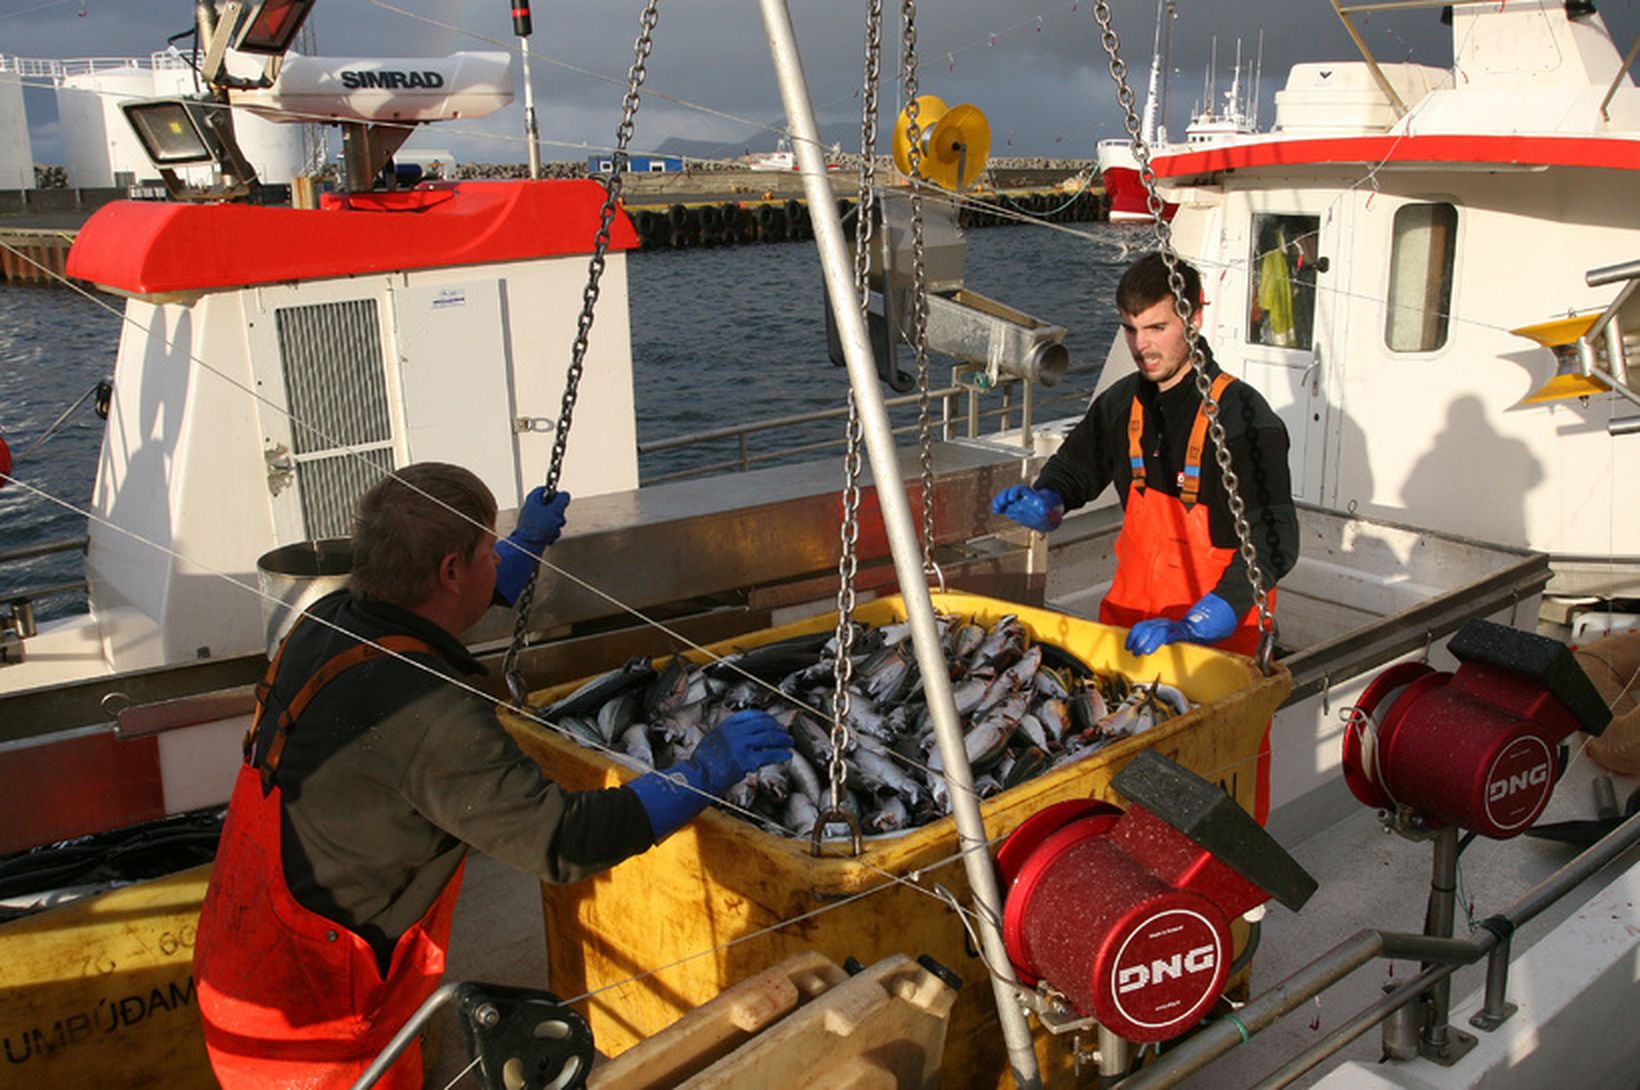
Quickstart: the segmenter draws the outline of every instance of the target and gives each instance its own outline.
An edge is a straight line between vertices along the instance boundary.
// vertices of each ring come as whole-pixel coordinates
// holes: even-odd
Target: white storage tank
[[[159,176],[119,107],[124,101],[154,97],[154,73],[147,64],[134,58],[65,61],[56,92],[68,186],[78,188],[122,186],[159,181]]]
[[[71,187],[102,187],[160,183],[159,171],[149,159],[122,112],[121,104],[130,100],[198,95],[197,80],[187,57],[173,50],[142,58],[77,60],[62,62],[57,95],[68,183]],[[272,184],[287,183],[303,169],[303,125],[270,123],[244,110],[235,110],[235,138],[262,182]],[[212,181],[213,169],[207,165],[178,168],[177,175],[188,184],[207,185]],[[247,72],[238,73],[239,63],[231,65],[236,74],[255,75],[261,66],[246,64]]]
[[[20,67],[16,59],[0,56],[0,189],[31,189],[35,184],[33,162],[23,98]]]

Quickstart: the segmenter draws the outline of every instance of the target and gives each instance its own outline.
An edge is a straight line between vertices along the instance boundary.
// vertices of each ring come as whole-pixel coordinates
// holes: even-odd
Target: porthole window
[[[1449,203],[1407,204],[1396,211],[1393,223],[1388,296],[1386,303],[1385,340],[1388,349],[1398,352],[1430,352],[1446,344],[1450,318],[1457,224],[1457,209]]]

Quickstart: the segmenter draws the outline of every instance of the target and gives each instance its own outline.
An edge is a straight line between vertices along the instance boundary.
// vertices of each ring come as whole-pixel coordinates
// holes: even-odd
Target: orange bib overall
[[[1136,395],[1131,404],[1128,427],[1129,453],[1132,476],[1122,526],[1115,548],[1117,563],[1114,581],[1100,608],[1100,622],[1129,628],[1141,620],[1162,617],[1181,621],[1192,606],[1213,589],[1238,552],[1235,548],[1212,545],[1208,508],[1199,502],[1202,457],[1207,437],[1206,409],[1198,407],[1191,432],[1177,497],[1147,487],[1143,445],[1144,408]],[[1231,635],[1213,646],[1249,656],[1256,654],[1260,637],[1257,608],[1250,608]],[[1258,756],[1255,817],[1263,824],[1269,808],[1269,733],[1267,728]],[[1213,380],[1212,397],[1219,402],[1234,378],[1222,373]],[[1275,607],[1276,592],[1272,587],[1267,597],[1272,611]]]
[[[209,1060],[224,1089],[283,1087],[324,1090],[349,1087],[440,982],[464,862],[420,920],[399,938],[384,977],[371,945],[349,929],[302,906],[287,888],[282,861],[281,791],[273,781],[289,728],[318,690],[348,668],[384,652],[362,644],[332,659],[308,682],[282,714],[263,769],[253,764],[256,739],[280,656],[270,664],[246,746],[247,760],[238,774],[198,930],[194,971]],[[413,1043],[377,1084],[392,1090],[415,1090],[423,1085],[419,1043]],[[414,637],[396,636],[377,642],[398,653],[433,650]]]

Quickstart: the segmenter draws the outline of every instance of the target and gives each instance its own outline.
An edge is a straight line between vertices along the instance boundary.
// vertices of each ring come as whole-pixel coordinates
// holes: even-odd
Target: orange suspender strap
[[[1188,445],[1179,500],[1187,509],[1195,504],[1200,490],[1202,457],[1207,437],[1208,423],[1205,405],[1198,407]],[[1234,380],[1232,376],[1222,373],[1213,380],[1210,396],[1216,404],[1220,402],[1224,391]]]
[[[1142,440],[1144,417],[1143,408],[1136,392],[1131,404],[1127,432],[1132,484],[1143,490],[1146,485],[1146,471]]]
[[[311,701],[329,682],[353,667],[385,654],[406,654],[419,651],[433,653],[432,646],[420,638],[404,635],[388,635],[370,643],[359,643],[331,658],[312,675],[280,714],[261,775],[264,791],[270,789],[278,768],[291,725],[302,713]],[[253,744],[256,727],[254,723],[248,744]],[[257,720],[260,720],[262,706],[259,698]],[[278,657],[270,668],[270,680]]]
[[[280,643],[260,683],[256,685],[254,692],[255,702],[253,717],[242,743],[244,757],[247,763],[251,760],[264,708],[271,691],[285,649],[289,642],[290,633],[295,631],[296,626],[292,626]]]

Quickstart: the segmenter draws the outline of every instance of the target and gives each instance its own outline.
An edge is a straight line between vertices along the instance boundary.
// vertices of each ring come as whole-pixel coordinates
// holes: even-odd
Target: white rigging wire
[[[924,888],[921,884],[921,872],[947,865],[968,851],[979,850],[987,846],[978,844],[962,848],[950,856],[915,869],[907,876],[895,875],[865,860],[856,860],[885,879],[883,884],[861,892],[841,901],[823,906],[801,915],[738,937],[711,949],[687,956],[666,966],[661,966],[625,980],[608,984],[579,998],[584,998],[628,984],[670,967],[758,937],[844,906],[897,884],[907,885],[930,897],[947,902],[963,916],[971,916],[972,912],[937,891]],[[67,508],[178,559],[183,560],[260,596],[267,597],[260,589],[249,585],[224,572],[216,571],[159,543],[151,541],[99,517],[93,512],[79,508],[14,477],[14,481],[26,490],[50,502]],[[681,635],[664,624],[585,581],[541,556],[535,556],[537,561],[561,577],[594,594],[694,650],[705,653],[706,649]],[[989,213],[1020,222],[1031,222],[1043,227],[1079,237],[1092,243],[1108,245],[1108,241],[1100,238],[1088,231],[1038,219],[1030,215],[979,202],[968,196],[955,195],[941,197],[959,206],[982,207]],[[256,391],[190,354],[189,360],[276,411],[289,416],[293,424],[304,428],[314,434],[323,436],[322,429],[298,419]],[[511,44],[398,7],[383,0],[369,0],[374,6],[451,30],[455,30],[514,51]],[[784,135],[782,128],[762,124],[680,98],[650,91],[658,98],[720,118],[754,126],[762,130]],[[378,646],[383,652],[433,674],[484,700],[499,705],[505,703],[483,691],[397,653]],[[582,75],[612,83],[621,83],[615,78],[541,54],[532,54],[532,58],[563,67]],[[1387,153],[1383,160],[1372,166],[1329,206],[1329,212],[1349,192],[1363,185],[1372,185],[1378,171],[1389,161]],[[600,749],[619,763],[626,764],[625,755],[608,746],[597,746],[581,736],[572,736],[581,744]],[[1208,779],[1255,761],[1257,757],[1249,757],[1204,774]],[[514,712],[535,724],[564,733],[558,726],[535,714]],[[1483,328],[1501,330],[1502,326],[1449,314],[1450,319]],[[490,140],[505,142],[522,142],[524,138],[485,132],[476,134]],[[1384,301],[1364,294],[1317,288],[1332,291],[1333,295],[1375,302]],[[79,287],[65,281],[68,285],[103,308],[118,314],[112,307]],[[585,149],[598,147],[584,142],[563,142],[544,139],[543,143]],[[1218,263],[1197,263],[1225,269],[1246,269],[1241,261],[1229,261]],[[724,800],[714,800],[755,820],[761,822],[760,816],[745,811]],[[778,693],[778,688],[751,676],[734,664],[728,664],[757,683]],[[994,40],[993,35],[956,50],[946,51],[951,54]],[[1014,26],[1028,25],[1040,16],[1027,16]],[[122,320],[140,329],[145,328],[133,319],[121,314]],[[310,115],[306,119],[316,121],[333,120],[319,115]],[[315,617],[317,621],[345,633],[340,627]],[[67,0],[55,0],[37,7],[49,7]],[[12,250],[25,260],[33,261],[19,251]],[[7,13],[1,17],[26,13],[20,11]],[[782,699],[792,700],[788,694],[780,693]],[[423,496],[435,502],[440,502],[422,492]],[[807,709],[819,716],[818,709]]]

